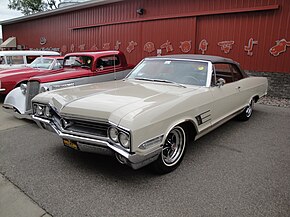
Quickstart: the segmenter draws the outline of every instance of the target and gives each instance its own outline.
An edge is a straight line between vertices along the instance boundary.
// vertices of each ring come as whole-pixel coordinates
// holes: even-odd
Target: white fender
[[[4,101],[3,107],[7,112],[12,113],[24,114],[26,110],[26,95],[22,93],[20,87],[16,87],[18,88],[15,88],[7,94],[7,95]]]

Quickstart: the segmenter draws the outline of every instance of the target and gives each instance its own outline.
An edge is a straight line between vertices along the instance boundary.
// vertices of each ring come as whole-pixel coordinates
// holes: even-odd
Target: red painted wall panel
[[[270,48],[276,44],[276,40],[286,39],[286,40],[290,41],[290,32],[288,26],[290,21],[289,16],[290,6],[283,1],[280,1],[281,8],[280,10],[261,12],[238,14],[218,15],[202,17],[198,18],[197,42],[198,42],[205,38],[209,43],[206,54],[214,54],[232,58],[240,62],[245,69],[259,71],[282,72],[290,72],[290,64],[288,60],[290,59],[290,49],[286,47],[286,51],[277,56],[273,56],[269,51]],[[231,51],[227,54],[223,52],[218,44],[219,41],[230,40],[234,41]],[[252,56],[248,55],[244,48],[248,44],[251,37],[259,44],[253,46]],[[197,53],[201,53],[201,51],[196,50]]]
[[[167,42],[167,49],[162,47],[162,55],[178,53],[202,53],[199,49],[199,42],[205,38],[208,44],[205,54],[219,55],[232,58],[241,63],[242,67],[249,70],[273,72],[290,72],[290,48],[285,44],[285,51],[276,56],[270,54],[269,49],[275,45],[277,40],[285,39],[290,42],[290,0],[202,0],[161,0],[157,1],[151,0],[128,0],[121,2],[94,7],[16,23],[3,25],[4,40],[11,36],[17,36],[17,43],[28,48],[58,48],[64,53],[81,50],[102,49],[113,49],[118,48],[124,52],[131,63],[136,63],[145,56],[156,55],[158,49]],[[232,49],[226,54],[217,43],[223,41],[233,41]],[[259,44],[253,45],[252,56],[248,55],[244,49],[248,44],[250,37]],[[253,10],[257,11],[239,13],[228,13],[232,10]],[[145,15],[138,15],[135,10],[139,8],[145,8]],[[263,7],[279,5],[279,9],[264,10]],[[41,36],[47,39],[46,45],[41,46],[39,42]],[[180,47],[183,41],[183,52]],[[147,45],[145,52],[143,48]],[[150,52],[154,45],[154,50]]]

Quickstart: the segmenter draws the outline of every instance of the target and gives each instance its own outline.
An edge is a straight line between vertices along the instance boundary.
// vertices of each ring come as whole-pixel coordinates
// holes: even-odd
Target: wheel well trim
[[[193,122],[195,121],[190,118],[185,118],[174,122],[169,126],[164,134],[164,136],[162,142],[162,147],[164,143],[171,130],[175,127],[184,123],[189,122],[193,125],[196,135],[195,136],[199,133],[197,126],[197,123]],[[186,130],[185,133],[187,133]]]
[[[250,99],[252,100],[253,99],[255,103],[260,99],[260,96],[259,95],[255,95]]]

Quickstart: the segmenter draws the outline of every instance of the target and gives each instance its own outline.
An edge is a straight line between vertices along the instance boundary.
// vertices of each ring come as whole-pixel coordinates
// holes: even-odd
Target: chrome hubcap
[[[253,101],[251,101],[250,104],[246,109],[246,116],[249,117],[251,116],[253,109]]]
[[[185,146],[185,133],[183,129],[180,127],[178,126],[173,129],[170,132],[166,139],[162,152],[162,159],[165,165],[169,166],[173,166],[174,165],[179,161],[183,154]]]

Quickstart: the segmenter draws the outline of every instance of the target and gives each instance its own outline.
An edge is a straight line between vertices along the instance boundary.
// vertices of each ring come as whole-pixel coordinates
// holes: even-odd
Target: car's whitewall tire
[[[159,156],[157,160],[153,163],[153,167],[155,171],[156,172],[162,174],[168,173],[172,171],[178,167],[182,160],[183,159],[186,147],[186,133],[184,129],[180,126],[176,126],[172,129],[171,129],[166,138],[163,147],[162,151]]]

